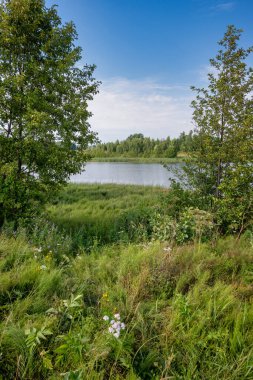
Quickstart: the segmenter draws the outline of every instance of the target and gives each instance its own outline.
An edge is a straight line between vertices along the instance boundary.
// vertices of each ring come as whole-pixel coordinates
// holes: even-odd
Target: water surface
[[[173,171],[165,169],[161,164],[153,164],[120,162],[90,162],[86,164],[85,169],[81,174],[71,176],[70,181],[74,183],[107,183],[124,184],[147,185],[169,187],[172,179],[176,177]],[[180,168],[182,164],[170,164],[171,168]]]

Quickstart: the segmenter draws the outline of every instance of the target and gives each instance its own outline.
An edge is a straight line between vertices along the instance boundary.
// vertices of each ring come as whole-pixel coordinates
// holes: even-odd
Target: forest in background
[[[109,158],[113,157],[132,158],[176,158],[180,152],[183,157],[188,152],[192,152],[194,149],[194,144],[195,140],[193,132],[191,131],[188,133],[182,132],[178,138],[172,138],[168,137],[165,139],[153,139],[149,137],[145,137],[142,133],[133,134],[124,140],[121,141],[117,140],[115,142],[99,143],[89,148],[86,152],[95,158]]]

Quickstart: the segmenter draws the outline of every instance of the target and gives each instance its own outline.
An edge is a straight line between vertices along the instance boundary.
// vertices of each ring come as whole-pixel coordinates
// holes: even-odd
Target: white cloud
[[[98,132],[99,138],[103,141],[114,141],[117,139],[122,140],[134,133],[142,133],[146,136],[155,138],[176,137],[183,131],[188,131],[192,128],[190,103],[193,96],[188,86],[173,85],[161,84],[152,80],[131,80],[124,78],[111,78],[113,79],[103,81],[99,93],[90,105],[93,116],[90,121],[93,130]]]
[[[218,12],[230,11],[230,10],[234,9],[235,5],[235,2],[223,2],[225,3],[220,3],[213,7],[211,9]]]

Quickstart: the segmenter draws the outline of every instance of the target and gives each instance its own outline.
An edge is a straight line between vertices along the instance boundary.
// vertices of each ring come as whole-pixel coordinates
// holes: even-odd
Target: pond
[[[70,182],[75,183],[107,183],[124,184],[145,185],[149,185],[165,187],[170,187],[171,179],[176,178],[176,176],[172,169],[168,170],[161,165],[156,163],[152,164],[139,164],[124,162],[90,162],[87,163],[83,172],[79,174],[71,176]],[[183,165],[178,163],[176,164],[170,164],[171,168],[178,169]]]

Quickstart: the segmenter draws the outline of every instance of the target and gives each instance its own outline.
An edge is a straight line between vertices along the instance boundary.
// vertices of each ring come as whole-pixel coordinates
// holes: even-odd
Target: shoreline
[[[155,158],[149,157],[151,158],[139,157],[93,157],[87,162],[118,162],[139,163],[147,163],[154,164],[152,163],[165,164],[175,164],[185,162],[185,158],[179,158],[181,157],[173,158]]]

